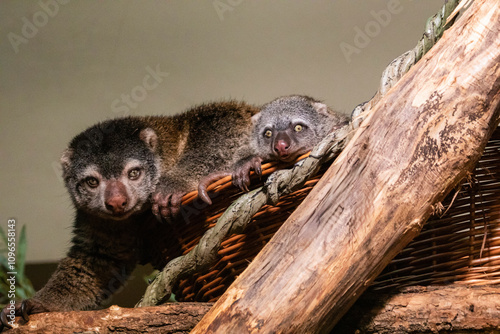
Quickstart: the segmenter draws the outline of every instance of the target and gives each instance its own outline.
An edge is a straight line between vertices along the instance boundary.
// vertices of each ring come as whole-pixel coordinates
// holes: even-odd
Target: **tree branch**
[[[447,287],[413,287],[396,294],[365,293],[344,317],[334,329],[335,334],[349,334],[358,332],[384,334],[431,333],[442,331],[449,333],[482,333],[500,328],[500,286],[480,287],[454,286]],[[136,309],[128,309],[112,306],[107,310],[37,314],[31,316],[29,325],[10,330],[6,333],[53,333],[68,334],[85,332],[114,333],[118,332],[135,333],[188,333],[208,311],[212,305],[211,303],[182,303]]]
[[[177,303],[161,306],[136,309],[122,308],[115,306],[102,310],[94,311],[80,311],[43,313],[31,315],[28,324],[22,326],[22,319],[16,318],[21,323],[13,325],[16,326],[6,333],[12,334],[21,333],[57,333],[61,334],[80,333],[158,333],[166,334],[171,333],[179,334],[183,333],[187,334],[210,308],[212,303]]]

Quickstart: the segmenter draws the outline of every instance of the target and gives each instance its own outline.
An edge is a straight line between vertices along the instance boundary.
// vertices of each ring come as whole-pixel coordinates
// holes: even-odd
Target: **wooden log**
[[[30,321],[26,324],[22,324],[23,320],[17,317],[14,329],[6,331],[10,334],[23,333],[57,333],[61,334],[80,333],[164,333],[188,333],[210,308],[213,303],[175,303],[156,307],[134,308],[134,309],[112,306],[104,310],[90,311],[55,312],[35,314],[30,316]]]
[[[452,285],[444,287],[413,287],[392,295],[383,295],[379,293],[365,293],[354,305],[333,330],[334,334],[349,334],[359,332],[363,333],[392,334],[421,333],[488,333],[500,329],[500,286],[476,286],[472,287]]]
[[[444,331],[450,333],[482,333],[500,328],[500,286],[469,287],[465,286],[449,286],[447,287],[411,287],[397,294],[368,293],[362,296],[334,329],[335,334],[362,333],[392,334],[417,333]],[[209,303],[180,303],[154,307],[129,309],[113,306],[105,310],[73,312],[56,312],[31,315],[29,323],[11,330],[5,333],[58,333],[62,334],[83,333],[112,333],[116,332],[137,333],[189,333],[213,304]]]
[[[497,0],[476,0],[473,5],[432,50],[374,107],[353,139],[308,197],[292,215],[269,243],[194,329],[191,333],[328,333],[377,275],[402,248],[418,234],[423,224],[444,197],[474,166],[494,128],[498,125],[500,92],[500,10]]]

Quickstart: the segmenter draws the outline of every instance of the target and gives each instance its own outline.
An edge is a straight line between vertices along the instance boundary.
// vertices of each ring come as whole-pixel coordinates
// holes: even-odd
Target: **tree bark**
[[[441,332],[452,333],[488,333],[500,329],[500,287],[496,286],[469,287],[465,286],[449,286],[447,287],[414,287],[394,295],[382,295],[378,293],[365,293],[354,305],[334,329],[334,334],[351,334],[355,332],[384,334],[433,333]]]
[[[107,309],[95,311],[54,312],[31,315],[28,323],[23,326],[21,318],[16,318],[20,323],[6,333],[12,334],[19,333],[57,333],[61,334],[80,333],[172,333],[180,334],[187,333],[196,325],[213,304],[209,303],[177,303],[154,307],[136,308],[132,309],[113,306]]]
[[[413,287],[394,295],[375,293],[367,293],[362,296],[334,329],[335,334],[370,333],[384,334],[433,333],[440,331],[466,333],[482,333],[500,328],[500,286],[481,287],[451,286],[453,287]],[[32,315],[29,323],[11,330],[6,333],[50,333],[71,334],[76,332],[95,333],[188,333],[210,309],[213,303],[180,303],[154,307],[127,309],[113,306],[105,310],[73,312],[47,313]]]
[[[349,144],[308,197],[291,216],[269,243],[194,329],[193,333],[328,333],[336,323],[390,261],[419,231],[438,203],[474,167],[490,135],[498,124],[500,93],[500,10],[497,0],[476,0],[473,5],[414,68],[375,106]]]

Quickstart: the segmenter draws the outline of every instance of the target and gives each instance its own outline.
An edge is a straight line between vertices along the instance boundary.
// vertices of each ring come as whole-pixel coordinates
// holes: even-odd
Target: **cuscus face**
[[[71,142],[69,147],[64,153],[61,159],[64,180],[76,208],[105,219],[123,220],[148,208],[150,195],[154,190],[159,179],[160,169],[160,161],[155,151],[157,144],[157,138],[155,132],[151,129],[138,124],[138,120],[131,118],[125,118],[101,123],[90,128],[79,135]]]
[[[254,145],[265,160],[277,160],[285,162],[293,161],[303,154],[311,150],[321,139],[325,137],[335,123],[340,122],[337,118],[336,114],[330,111],[326,105],[307,96],[294,95],[285,97],[279,98],[263,106],[260,113],[254,117]]]
[[[258,137],[258,144],[263,150],[264,155],[271,160],[277,160],[285,162],[289,162],[294,160],[299,156],[309,151],[315,135],[314,129],[308,121],[299,117],[290,117],[286,116],[281,118],[279,122],[266,124],[262,126]]]

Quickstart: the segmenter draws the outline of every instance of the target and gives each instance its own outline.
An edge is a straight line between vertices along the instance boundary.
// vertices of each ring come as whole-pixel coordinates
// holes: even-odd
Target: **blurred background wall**
[[[413,46],[422,35],[425,21],[442,6],[443,1],[379,0],[296,1],[284,0],[158,0],[154,1],[2,0],[0,4],[0,162],[0,223],[5,229],[8,219],[15,218],[18,226],[26,225],[28,236],[27,261],[32,264],[54,263],[63,257],[69,246],[73,208],[60,177],[59,156],[73,136],[96,122],[125,115],[175,114],[201,102],[234,98],[260,105],[282,95],[297,93],[310,95],[324,101],[337,110],[348,113],[358,104],[369,99],[376,91],[381,72],[390,61]],[[148,75],[156,79],[146,89],[143,80]]]

